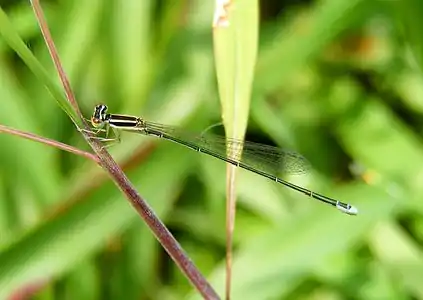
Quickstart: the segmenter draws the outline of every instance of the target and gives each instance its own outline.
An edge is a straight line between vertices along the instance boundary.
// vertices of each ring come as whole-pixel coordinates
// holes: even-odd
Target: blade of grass
[[[216,0],[216,6],[213,30],[215,60],[219,92],[222,109],[222,116],[227,138],[243,139],[247,125],[250,100],[258,43],[258,22],[259,16],[258,9],[259,5],[257,0],[244,0],[240,1],[222,0]],[[228,164],[227,171],[227,203],[226,232],[227,238],[226,261],[226,299],[230,299],[233,232],[235,224],[236,201],[235,188],[235,173],[236,167]],[[228,155],[237,157],[242,153],[228,153]]]

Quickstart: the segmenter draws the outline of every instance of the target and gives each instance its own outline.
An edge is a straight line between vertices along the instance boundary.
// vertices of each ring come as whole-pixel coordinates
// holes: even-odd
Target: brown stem
[[[9,134],[19,136],[24,138],[42,143],[47,145],[52,146],[71,153],[90,159],[97,163],[100,163],[100,159],[95,155],[91,153],[87,152],[71,146],[57,141],[42,137],[36,135],[11,128],[0,124],[0,132],[9,133]]]

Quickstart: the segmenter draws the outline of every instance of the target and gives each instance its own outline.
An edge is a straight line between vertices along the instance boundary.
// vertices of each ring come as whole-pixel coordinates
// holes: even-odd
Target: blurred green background
[[[421,199],[423,192],[423,77],[420,69],[423,64],[423,4],[417,0],[389,1],[348,0],[304,1],[260,1],[260,44],[246,139],[296,150],[306,156],[314,168],[308,175],[286,177],[290,181],[322,194],[356,205],[361,213],[356,217],[348,216],[270,181],[245,171],[238,171],[238,194],[232,299],[423,299],[423,203]],[[0,299],[199,299],[198,295],[154,238],[143,222],[100,168],[83,158],[13,136],[1,134],[0,142]],[[214,2],[201,0],[165,1],[140,0],[108,1],[57,0],[42,2],[58,51],[84,114],[89,117],[95,104],[105,101],[112,112],[139,115],[149,120],[200,131],[221,120],[213,55],[212,24]],[[148,137],[124,134],[122,143],[110,149],[139,191],[153,207],[216,290],[223,296],[224,288],[226,166],[222,162],[171,143]],[[0,37],[0,123],[89,150],[83,139],[43,85]],[[58,83],[57,76],[28,1],[4,1],[0,4],[25,42]]]

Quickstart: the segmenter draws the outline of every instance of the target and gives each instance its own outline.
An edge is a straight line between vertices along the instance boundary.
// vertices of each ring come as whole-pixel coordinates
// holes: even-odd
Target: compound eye
[[[95,112],[99,114],[99,116],[104,116],[106,114],[107,110],[108,109],[106,105],[102,104],[100,104],[96,106],[95,111]]]

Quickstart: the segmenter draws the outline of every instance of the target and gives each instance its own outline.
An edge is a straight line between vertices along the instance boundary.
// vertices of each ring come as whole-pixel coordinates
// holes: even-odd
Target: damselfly
[[[218,136],[214,137],[201,135],[194,135],[177,128],[147,121],[142,118],[128,115],[112,114],[107,113],[107,105],[100,104],[95,107],[94,112],[91,118],[91,123],[94,128],[100,130],[105,129],[107,133],[111,127],[119,139],[119,130],[135,132],[165,139],[188,147],[198,152],[204,153],[267,178],[304,194],[312,198],[335,207],[342,212],[351,215],[355,215],[359,212],[354,206],[316,193],[280,178],[284,174],[298,174],[305,173],[308,168],[308,162],[304,157],[294,152],[287,151],[279,148],[267,145],[240,140],[228,139]]]

